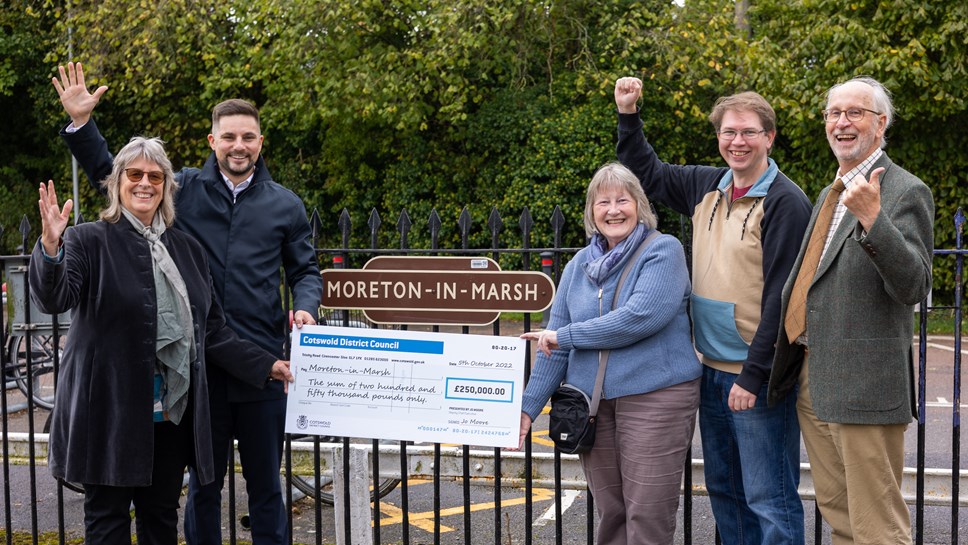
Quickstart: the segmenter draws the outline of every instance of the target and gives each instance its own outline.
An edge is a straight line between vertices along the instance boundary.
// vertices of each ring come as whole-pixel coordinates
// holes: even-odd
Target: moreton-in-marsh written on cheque
[[[462,444],[496,447],[517,447],[523,385],[526,341],[511,337],[319,326],[304,326],[292,332],[291,369],[296,381],[289,388],[286,429],[288,433]]]

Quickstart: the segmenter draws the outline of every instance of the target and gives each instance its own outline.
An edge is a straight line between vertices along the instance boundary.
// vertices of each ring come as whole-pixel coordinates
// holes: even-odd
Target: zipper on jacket
[[[707,231],[711,231],[712,225],[720,203],[725,198],[727,202],[726,207],[726,220],[728,221],[730,216],[732,203],[724,192],[720,191],[721,198],[718,199],[714,205],[707,224]],[[745,233],[749,219],[757,205],[763,197],[755,197],[754,201],[747,213],[743,221],[741,229],[741,240],[745,239]],[[740,199],[746,198],[745,196]]]
[[[741,232],[741,240],[745,239],[745,234],[747,226],[749,219],[757,205],[760,201],[761,197],[756,197],[747,214],[743,222]]]
[[[711,231],[711,228],[717,211],[720,204],[725,196],[724,192],[720,190],[716,190],[720,194],[720,198],[717,198],[710,215],[707,226],[707,231]],[[727,220],[728,218],[728,210],[727,212]]]
[[[600,286],[598,292],[599,307],[600,313],[600,317],[603,316],[603,288],[604,287]],[[601,397],[605,399],[605,385],[603,380],[601,388]],[[614,296],[615,297],[619,296],[618,295],[617,291]],[[601,350],[599,350],[600,358],[601,356]]]

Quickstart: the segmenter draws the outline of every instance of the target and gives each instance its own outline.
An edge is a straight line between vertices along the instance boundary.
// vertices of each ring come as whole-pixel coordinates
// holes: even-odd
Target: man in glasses
[[[288,324],[280,296],[281,267],[293,294],[294,325],[315,324],[322,288],[305,207],[300,198],[273,180],[260,153],[263,141],[257,108],[246,100],[232,99],[217,104],[212,111],[212,128],[207,140],[213,152],[201,168],[185,168],[175,175],[180,187],[175,195],[177,212],[175,226],[197,238],[207,250],[215,290],[229,326],[243,338],[254,342],[282,359]],[[185,515],[185,534],[189,544],[221,544],[221,496],[232,437],[237,440],[248,495],[253,544],[287,544],[287,519],[279,478],[283,447],[286,402],[282,383],[274,381],[261,390],[238,381],[216,367],[208,367],[213,443],[216,470],[214,483],[202,484],[192,472]],[[94,186],[111,170],[113,157],[90,115],[108,87],[101,86],[92,93],[86,87],[81,63],[58,67],[60,77],[52,81],[72,122],[61,133]]]
[[[803,508],[798,493],[800,449],[794,393],[773,407],[767,407],[766,396],[780,314],[780,293],[794,261],[810,212],[810,202],[801,189],[783,174],[769,155],[776,134],[774,110],[763,97],[750,91],[718,99],[710,116],[727,167],[670,164],[662,162],[645,138],[637,106],[643,86],[638,78],[627,77],[617,80],[614,93],[618,114],[618,159],[635,173],[650,198],[692,218],[692,313],[695,342],[704,364],[699,417],[706,483],[717,527],[725,545],[802,545],[804,541]]]
[[[888,89],[872,78],[858,77],[830,88],[823,114],[828,142],[838,162],[835,181],[821,192],[800,251],[782,296],[783,310],[769,392],[769,401],[778,403],[799,386],[798,413],[822,517],[831,525],[833,545],[885,543],[910,544],[912,540],[909,512],[900,489],[904,460],[904,432],[915,414],[912,306],[922,301],[931,289],[934,203],[931,191],[922,181],[891,161],[883,150],[894,113]]]

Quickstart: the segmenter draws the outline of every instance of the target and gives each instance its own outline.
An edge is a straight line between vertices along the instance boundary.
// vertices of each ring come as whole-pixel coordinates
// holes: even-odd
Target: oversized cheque
[[[293,332],[291,362],[295,383],[290,385],[286,431],[290,433],[463,444],[498,447],[517,447],[526,344],[522,339],[508,337],[317,326],[305,326]]]

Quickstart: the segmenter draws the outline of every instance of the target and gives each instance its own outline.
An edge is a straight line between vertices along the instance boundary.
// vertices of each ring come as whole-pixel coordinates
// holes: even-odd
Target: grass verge
[[[929,335],[954,335],[956,321],[954,309],[938,309],[927,312],[927,324],[926,328]],[[968,329],[968,318],[962,313],[961,328],[962,334]],[[920,312],[914,312],[915,326],[915,333],[918,333],[920,326]]]

